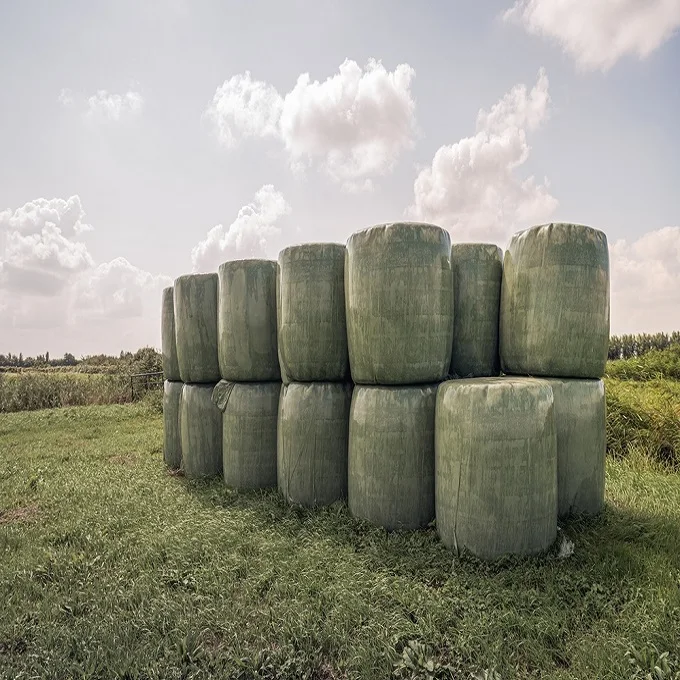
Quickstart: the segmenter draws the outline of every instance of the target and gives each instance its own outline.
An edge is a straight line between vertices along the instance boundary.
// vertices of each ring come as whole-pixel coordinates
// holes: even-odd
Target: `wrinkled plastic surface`
[[[453,330],[453,283],[451,271],[451,246],[449,233],[434,225],[410,223],[396,223],[376,226],[353,234],[347,242],[345,276],[346,314],[351,375],[354,383],[392,385],[434,382],[447,376],[450,368]]]
[[[290,247],[281,251],[278,258],[279,272],[277,295],[278,301],[278,323],[279,361],[285,382],[342,381],[349,377],[349,363],[345,314],[344,271],[346,246],[332,243],[314,243]]]
[[[347,496],[348,433],[352,386],[344,383],[292,383],[283,387],[279,404],[278,427],[278,487],[286,501],[311,507],[328,505]]]
[[[177,356],[174,313],[174,296],[173,287],[168,287],[163,290],[162,297],[161,342],[164,379],[170,381],[181,381]]]
[[[218,324],[218,352],[220,372],[223,379],[233,381],[278,381],[280,376],[277,346],[276,283],[276,262],[262,259],[228,261],[219,267]]]
[[[226,399],[220,400],[224,405],[222,420],[222,453],[224,482],[228,486],[240,490],[272,488],[277,487],[277,417],[281,382],[264,382],[262,383],[232,383]]]
[[[180,424],[180,408],[183,386],[183,382],[173,382],[165,380],[164,384],[163,403],[164,435],[164,443],[163,450],[164,460],[167,466],[173,469],[179,469],[182,464]]]
[[[460,378],[473,377],[498,376],[500,369],[498,333],[502,274],[502,250],[496,245],[477,243],[452,245],[451,261],[454,286],[454,326],[451,374]]]
[[[603,232],[581,225],[556,223],[540,226],[515,234],[505,255],[500,318],[500,349],[502,368],[505,373],[565,377],[601,378],[604,373],[608,353],[610,317],[609,257],[606,237]]]
[[[500,377],[448,381],[440,385],[437,398],[435,437],[436,465],[435,487],[437,530],[444,544],[457,551],[466,549],[482,559],[495,559],[505,554],[529,555],[548,549],[557,537],[557,447],[552,389],[546,381],[529,378]]]
[[[212,477],[222,475],[222,413],[212,401],[213,384],[185,384],[183,388],[180,409],[180,427],[183,467],[186,477],[191,478]]]
[[[181,379],[186,383],[216,383],[220,378],[217,343],[217,318],[218,278],[217,274],[195,274],[181,276],[176,279],[174,287],[174,305],[177,346],[177,354]]]
[[[606,437],[605,421],[606,413],[604,384],[601,380],[545,378],[553,389],[557,440],[558,478],[558,513],[561,518],[571,514],[598,514],[604,506]]]
[[[418,529],[430,523],[434,517],[434,422],[437,385],[423,385],[404,387],[381,387],[355,386],[350,413],[348,460],[348,504],[352,514],[388,529]]]

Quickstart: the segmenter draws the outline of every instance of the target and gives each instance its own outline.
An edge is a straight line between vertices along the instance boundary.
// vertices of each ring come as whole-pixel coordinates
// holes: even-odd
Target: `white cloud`
[[[280,117],[283,101],[275,88],[262,81],[253,81],[250,72],[246,71],[244,74],[236,75],[218,87],[211,103],[206,111],[206,115],[214,124],[219,141],[228,148],[235,147],[240,137],[257,137],[278,136],[278,122]]]
[[[301,74],[292,90],[282,97],[273,86],[261,81],[253,81],[249,72],[235,76],[218,88],[205,114],[212,120],[219,140],[230,148],[242,137],[276,137],[284,144],[294,171],[312,165],[318,165],[334,180],[352,191],[371,187],[371,177],[384,175],[391,171],[402,151],[412,147],[415,130],[415,104],[410,89],[415,70],[407,64],[398,65],[394,71],[387,71],[379,61],[371,59],[363,69],[353,60],[344,60],[337,73],[322,82],[312,81],[308,73]]]
[[[197,244],[192,250],[192,263],[194,272],[205,272],[216,271],[219,265],[228,260],[255,257],[267,257],[270,240],[280,233],[280,227],[275,223],[282,217],[290,212],[290,207],[281,193],[271,185],[265,185],[256,192],[253,202],[241,208],[236,219],[226,228],[221,224],[214,227],[208,232],[206,238]]]
[[[58,102],[64,106],[67,107],[72,105],[74,101],[73,95],[72,91],[68,88],[62,88],[58,96]]]
[[[50,199],[39,198],[28,202],[21,207],[14,210],[8,209],[0,212],[0,230],[11,231],[15,230],[25,234],[31,234],[40,233],[48,223],[58,227],[64,235],[80,234],[92,229],[91,225],[84,222],[85,213],[78,195],[75,195],[66,200],[58,198]]]
[[[556,41],[566,53],[574,59],[580,68],[608,70],[622,57],[629,55],[644,59],[670,38],[680,26],[680,0],[517,0],[513,6],[503,14],[505,19],[519,23],[530,33]]]
[[[131,116],[140,113],[142,109],[144,101],[142,95],[138,92],[131,90],[122,95],[108,92],[107,90],[99,90],[87,100],[88,106],[85,116],[92,119],[119,121],[123,118]]]
[[[488,111],[480,110],[474,135],[438,149],[430,166],[421,170],[414,183],[414,201],[407,211],[409,218],[435,223],[449,229],[456,240],[490,240],[503,243],[508,235],[520,227],[548,219],[557,207],[557,201],[550,193],[547,181],[537,182],[534,177],[518,178],[518,169],[529,157],[530,149],[526,134],[536,129],[549,115],[549,83],[545,72],[540,70],[536,85],[528,92],[525,85],[517,85]]]
[[[612,311],[611,328],[613,334],[677,330],[678,311],[680,307],[680,227],[674,226],[648,232],[633,242],[623,239],[610,244],[610,251]]]

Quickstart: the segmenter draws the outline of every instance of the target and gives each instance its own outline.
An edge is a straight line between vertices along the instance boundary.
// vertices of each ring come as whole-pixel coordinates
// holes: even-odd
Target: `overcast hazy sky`
[[[184,272],[213,270],[228,258],[277,255],[283,245],[306,241],[344,241],[352,231],[375,223],[411,218],[448,227],[454,240],[507,242],[513,231],[549,220],[584,222],[608,234],[612,271],[612,333],[680,329],[680,39],[680,0],[504,0],[491,2],[303,0],[55,2],[28,0],[0,5],[0,352],[89,354],[160,344],[160,289]]]

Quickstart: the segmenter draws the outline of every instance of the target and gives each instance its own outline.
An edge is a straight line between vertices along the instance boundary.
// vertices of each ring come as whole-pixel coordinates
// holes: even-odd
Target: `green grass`
[[[353,520],[343,505],[315,512],[286,507],[275,492],[236,494],[218,481],[199,483],[168,474],[161,461],[162,424],[157,404],[141,404],[70,408],[0,415],[0,662],[0,678],[354,678],[469,678],[494,666],[502,678],[643,678],[642,666],[653,665],[658,654],[670,651],[669,664],[677,669],[680,632],[680,479],[634,449],[607,464],[607,511],[596,521],[573,521],[561,531],[575,544],[573,556],[558,560],[557,549],[541,559],[507,561],[489,566],[469,558],[457,559],[437,541],[434,531],[389,534]]]
[[[614,360],[607,363],[606,374],[610,377],[625,380],[645,381],[665,378],[669,379],[680,380],[680,344],[675,344],[663,350],[651,350],[636,358]]]

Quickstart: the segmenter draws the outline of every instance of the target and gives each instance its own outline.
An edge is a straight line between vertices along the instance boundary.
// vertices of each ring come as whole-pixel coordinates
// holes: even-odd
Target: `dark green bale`
[[[173,382],[165,380],[164,384],[163,403],[164,435],[164,443],[163,450],[164,460],[167,466],[173,469],[179,469],[182,464],[181,444],[180,421],[180,408],[183,386],[183,382]]]
[[[181,448],[185,475],[190,478],[212,477],[222,475],[222,414],[212,400],[214,384],[185,384],[183,388],[180,409],[180,422]]]
[[[174,291],[173,287],[168,287],[163,290],[162,300],[161,336],[162,362],[164,379],[168,381],[181,381],[177,356],[174,308]]]

